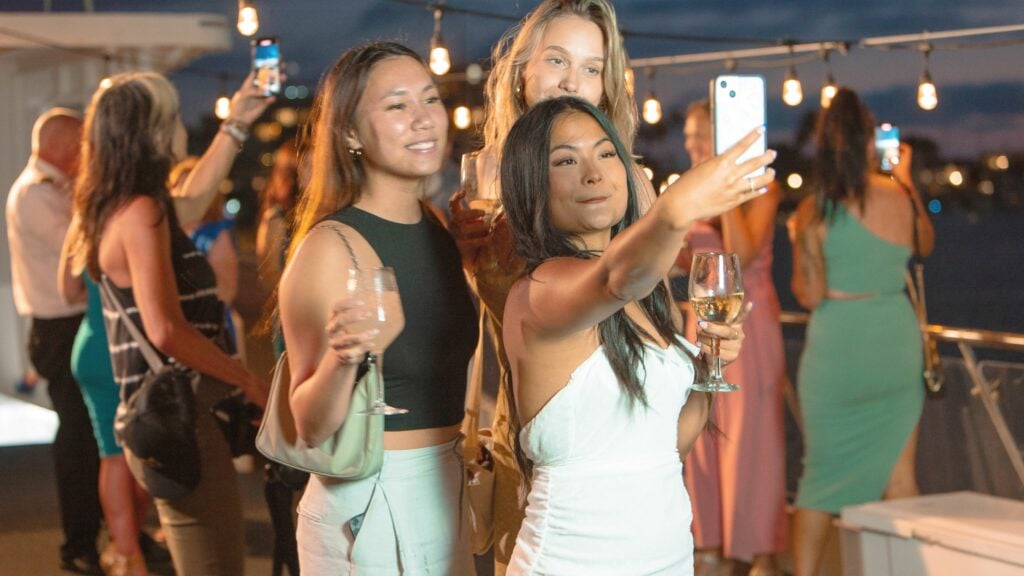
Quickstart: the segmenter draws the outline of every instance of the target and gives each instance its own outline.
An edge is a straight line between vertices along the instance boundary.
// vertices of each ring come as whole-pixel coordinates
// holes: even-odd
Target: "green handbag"
[[[318,475],[353,480],[365,478],[378,472],[382,466],[383,453],[384,416],[360,414],[372,408],[376,392],[375,366],[369,362],[369,370],[355,383],[346,418],[341,427],[319,446],[311,447],[298,436],[289,400],[290,383],[286,352],[280,358],[275,368],[268,404],[256,440],[256,448],[269,459],[284,465]]]
[[[319,446],[312,447],[298,436],[289,400],[290,384],[287,354],[283,353],[276,365],[267,406],[256,440],[256,448],[270,460],[293,468],[328,477],[353,480],[367,478],[380,470],[383,458],[384,415],[365,415],[373,406],[377,393],[376,367],[373,362],[365,362],[369,370],[360,370],[350,400],[346,418],[341,427]],[[345,235],[337,228],[328,224],[322,224],[340,237],[358,270],[358,261]]]

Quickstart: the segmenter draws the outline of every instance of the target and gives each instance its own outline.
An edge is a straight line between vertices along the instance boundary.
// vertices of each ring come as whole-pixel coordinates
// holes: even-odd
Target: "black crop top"
[[[477,316],[466,284],[458,251],[447,231],[426,212],[418,224],[402,224],[389,221],[354,207],[349,207],[326,217],[350,226],[363,236],[376,252],[383,265],[394,268],[405,319],[405,328],[385,351],[383,364],[386,400],[390,405],[408,409],[408,414],[386,416],[385,431],[397,431],[444,427],[460,423],[463,419],[467,378],[467,365],[476,345],[478,334]]]

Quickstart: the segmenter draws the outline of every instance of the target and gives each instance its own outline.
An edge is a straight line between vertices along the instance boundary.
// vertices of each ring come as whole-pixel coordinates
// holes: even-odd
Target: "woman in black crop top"
[[[291,367],[291,404],[299,434],[311,445],[318,445],[343,424],[358,368],[376,334],[347,332],[346,325],[364,312],[342,293],[348,269],[356,267],[339,233],[350,243],[359,268],[389,266],[395,269],[406,325],[385,352],[384,377],[387,402],[409,410],[408,414],[385,417],[384,464],[379,474],[361,481],[337,481],[313,475],[299,506],[298,546],[302,571],[314,574],[382,574],[419,573],[471,575],[474,571],[468,539],[471,531],[461,501],[462,467],[455,453],[464,406],[467,365],[477,338],[477,322],[453,239],[419,198],[426,178],[442,169],[447,131],[447,115],[429,71],[415,52],[393,43],[373,43],[347,51],[329,71],[319,90],[313,114],[311,180],[297,210],[295,235],[280,289],[280,314]]]

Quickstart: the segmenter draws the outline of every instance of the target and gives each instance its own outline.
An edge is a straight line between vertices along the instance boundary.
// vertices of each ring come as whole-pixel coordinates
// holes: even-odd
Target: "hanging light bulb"
[[[837,87],[831,72],[829,72],[822,86],[820,103],[822,108],[828,108],[837,91]]]
[[[655,93],[653,88],[654,76],[654,69],[649,67],[645,69],[645,75],[650,86],[650,90],[647,97],[642,104],[642,116],[645,122],[649,124],[657,124],[662,118],[662,106]]]
[[[470,126],[471,122],[471,111],[467,106],[461,105],[454,109],[453,114],[453,123],[457,129],[464,130]]]
[[[938,103],[937,90],[931,78],[928,65],[930,46],[924,49],[924,69],[918,87],[918,104],[921,109],[928,111],[935,109]]]
[[[217,118],[222,120],[227,119],[230,113],[230,99],[226,96],[222,94],[217,99],[215,105],[215,115]]]
[[[258,15],[256,9],[249,4],[247,0],[240,0],[237,24],[238,31],[244,36],[252,36],[258,31],[259,27]]]
[[[796,75],[795,67],[791,64],[783,84],[782,97],[785,104],[792,107],[798,106],[802,102],[803,98],[802,84]]]
[[[662,118],[662,107],[654,92],[652,91],[645,100],[642,107],[642,115],[644,120],[649,124],[657,124]]]
[[[830,53],[828,49],[822,50],[822,57],[824,61],[826,69],[826,77],[821,89],[820,104],[823,109],[828,109],[837,91],[837,87],[832,74],[829,57]]]
[[[437,76],[441,76],[445,74],[450,70],[451,66],[450,54],[443,42],[441,34],[441,21],[443,13],[441,9],[434,9],[434,30],[431,42],[431,47],[429,61],[429,66],[432,72]]]

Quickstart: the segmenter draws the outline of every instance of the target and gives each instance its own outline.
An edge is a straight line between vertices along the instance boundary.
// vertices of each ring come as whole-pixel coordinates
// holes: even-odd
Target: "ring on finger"
[[[757,193],[756,192],[755,186],[753,181],[753,177],[747,175],[746,179],[749,185],[749,190],[751,194]]]

